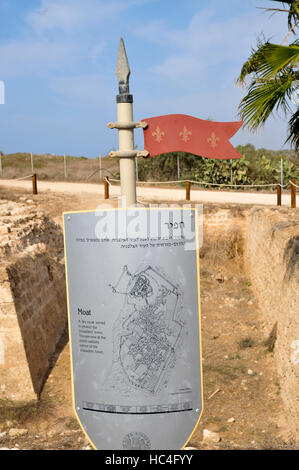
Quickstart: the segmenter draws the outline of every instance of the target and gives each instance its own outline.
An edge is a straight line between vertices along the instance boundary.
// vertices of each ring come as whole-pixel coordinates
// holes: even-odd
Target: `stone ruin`
[[[14,403],[23,402],[29,402],[38,398],[49,371],[50,362],[59,341],[67,326],[67,317],[63,241],[63,234],[60,226],[50,219],[33,205],[0,200],[0,359],[0,400],[7,400]]]

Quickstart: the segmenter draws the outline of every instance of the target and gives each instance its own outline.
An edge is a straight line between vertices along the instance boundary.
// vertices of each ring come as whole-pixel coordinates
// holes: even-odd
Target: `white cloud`
[[[27,25],[26,39],[13,40],[9,42],[0,42],[1,72],[2,77],[20,76],[50,76],[49,71],[57,70],[75,66],[80,67],[90,61],[90,65],[98,65],[102,54],[109,41],[106,33],[118,23],[124,10],[136,5],[141,6],[149,0],[113,0],[109,1],[103,0],[78,0],[40,0],[38,7],[30,11],[25,18]]]
[[[106,46],[106,42],[104,41],[101,42],[97,44],[98,45],[93,46],[90,52],[90,55],[93,63],[97,63],[104,50]]]
[[[77,30],[89,24],[102,24],[108,20],[113,18],[124,10],[134,5],[137,1],[129,0],[118,1],[88,0],[41,0],[39,8],[29,13],[27,17],[27,21],[32,28],[39,33],[57,29],[66,32]]]
[[[156,72],[173,81],[183,80],[192,76],[198,76],[203,68],[201,62],[194,57],[190,55],[175,55],[167,57],[164,63],[157,66],[152,67],[152,71]]]
[[[73,9],[72,6],[62,2],[52,2],[51,4],[49,0],[43,0],[39,9],[32,12],[28,14],[27,19],[30,26],[34,29],[39,32],[49,30],[55,28],[61,29],[67,31],[71,29],[81,23],[82,19],[81,14],[81,9],[78,9],[75,4]]]
[[[216,16],[217,4],[213,2],[207,7],[200,10],[193,16],[185,29],[170,28],[164,21],[153,21],[146,24],[136,30],[136,34],[144,40],[160,45],[160,53],[165,52],[165,57],[162,63],[154,65],[151,70],[163,76],[171,77],[179,83],[187,76],[191,77],[195,74],[198,81],[198,74],[209,67],[229,64],[230,68],[245,61],[250,54],[251,48],[256,46],[257,36],[264,30],[267,38],[273,36],[280,42],[283,38],[276,33],[283,31],[281,20],[277,15],[269,19],[265,15],[257,14],[256,9],[252,8],[252,13],[241,16],[232,16],[228,19],[223,19]]]
[[[18,76],[20,77],[34,75],[43,75],[47,74],[49,70],[56,70],[71,64],[78,53],[78,49],[74,45],[67,43],[44,41],[31,41],[25,42],[20,41],[0,45],[1,69],[1,73],[3,77],[12,76]]]
[[[108,106],[113,106],[114,100],[114,89],[111,89],[111,96],[109,96],[109,89],[103,76],[98,74],[83,74],[81,75],[50,79],[50,87],[54,92],[63,96],[74,104],[82,104],[86,107],[92,106],[93,107],[97,106],[99,110],[104,109]]]

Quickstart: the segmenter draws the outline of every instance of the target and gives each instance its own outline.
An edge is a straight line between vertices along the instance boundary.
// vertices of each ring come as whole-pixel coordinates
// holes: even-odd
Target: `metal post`
[[[281,187],[285,186],[284,185],[284,175],[283,164],[283,160],[281,157]]]
[[[189,201],[190,201],[191,187],[191,183],[190,181],[186,181],[186,200]]]
[[[231,183],[233,186],[233,163],[231,158],[230,163],[230,169]]]
[[[33,194],[36,195],[37,195],[37,176],[38,175],[34,174],[33,173],[32,178]]]
[[[67,178],[67,167],[66,154],[64,154],[64,174],[66,180]]]
[[[293,184],[291,186],[291,208],[296,208],[296,182],[293,178],[291,181]]]
[[[177,168],[178,180],[180,180],[180,159],[178,154],[177,156]]]
[[[281,185],[277,185],[277,206],[281,206],[281,193],[282,193],[281,189],[282,189]]]
[[[31,152],[31,163],[32,175],[34,172],[34,164],[33,155]]]
[[[130,70],[123,40],[121,37],[119,47],[116,74],[118,78],[119,86],[119,95],[117,95],[117,114],[118,122],[133,122],[133,96],[129,94],[129,82]],[[136,204],[136,183],[134,158],[120,157],[120,164],[121,195],[125,198],[125,203],[127,207]],[[118,129],[119,143],[119,151],[134,151],[134,137],[133,128],[127,129]]]
[[[109,199],[109,177],[106,176],[104,179],[104,189],[105,193],[104,196],[105,200],[108,199]]]
[[[114,123],[109,123],[108,127],[112,129],[114,128],[118,129],[119,143],[119,151],[111,151],[109,154],[110,157],[118,157],[120,162],[121,195],[127,208],[132,205],[136,205],[136,185],[135,162],[135,158],[139,156],[147,157],[150,154],[146,151],[136,151],[134,144],[134,128],[141,127],[145,128],[148,124],[133,121],[133,97],[129,91],[129,82],[130,70],[123,40],[121,37],[119,47],[116,74],[118,78],[119,92],[116,99],[117,103],[117,114],[118,122]]]
[[[102,180],[102,157],[103,156],[99,155],[99,166],[100,176],[100,180]]]
[[[136,186],[135,165],[134,158],[120,157],[120,170],[121,190],[121,194],[125,199],[125,203],[127,207],[136,204]],[[118,129],[119,137],[119,151],[134,151],[134,140],[133,129]],[[132,102],[119,102],[117,105],[117,116],[119,122],[123,121],[128,122],[133,121],[133,109]],[[118,95],[119,98],[122,95]]]

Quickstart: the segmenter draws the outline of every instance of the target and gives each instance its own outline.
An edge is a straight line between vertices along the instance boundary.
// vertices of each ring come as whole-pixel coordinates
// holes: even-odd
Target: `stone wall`
[[[63,235],[60,227],[34,207],[22,204],[4,201],[0,201],[0,257],[1,261],[0,270],[0,399],[7,399],[16,402],[20,401],[24,402],[36,399],[41,389],[48,372],[51,357],[61,336],[65,329],[67,320],[63,249]]]
[[[223,205],[220,209],[218,205],[211,205],[205,204],[203,210],[203,246],[200,252],[200,256],[204,257],[207,255],[212,265],[222,265],[224,259],[230,259],[243,258],[244,246],[244,241],[246,237],[249,208],[246,206],[237,206],[231,205],[227,206]]]
[[[274,208],[263,209],[256,208],[251,210],[249,216],[245,255],[246,266],[262,312],[268,324],[269,330],[272,334],[269,345],[274,347],[274,354],[280,379],[281,393],[285,408],[289,427],[294,438],[298,443],[299,435],[299,317],[299,211],[294,209]]]

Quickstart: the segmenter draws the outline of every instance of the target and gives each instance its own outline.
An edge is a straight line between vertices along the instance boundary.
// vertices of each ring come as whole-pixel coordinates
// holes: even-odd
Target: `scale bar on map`
[[[193,410],[192,404],[191,400],[187,402],[174,404],[164,405],[137,406],[112,405],[108,404],[102,404],[87,402],[83,402],[83,410],[90,411],[106,413],[125,414],[154,414],[171,413],[191,411]]]

